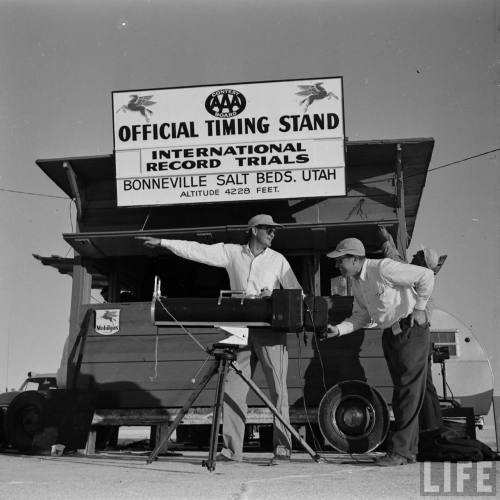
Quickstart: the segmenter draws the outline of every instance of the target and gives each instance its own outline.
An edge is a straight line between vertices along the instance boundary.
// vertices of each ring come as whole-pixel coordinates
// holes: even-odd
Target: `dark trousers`
[[[410,321],[406,319],[400,322],[402,330],[400,334],[394,335],[391,329],[384,330],[382,338],[383,350],[394,387],[392,405],[395,421],[395,429],[390,439],[390,451],[397,453],[413,460],[418,452],[419,416],[425,395],[430,336],[429,325],[420,326],[415,323],[413,327],[409,325]]]
[[[443,426],[442,414],[438,395],[432,379],[432,372],[431,368],[432,364],[431,354],[428,359],[428,363],[426,381],[426,389],[424,399],[419,418],[419,426],[421,431],[437,429]]]

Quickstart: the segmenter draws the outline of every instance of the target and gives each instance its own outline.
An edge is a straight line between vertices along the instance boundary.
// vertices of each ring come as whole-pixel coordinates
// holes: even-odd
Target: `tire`
[[[362,381],[351,380],[342,382],[328,390],[321,401],[318,410],[318,421],[321,432],[328,443],[337,450],[344,453],[365,453],[373,450],[385,440],[389,429],[390,419],[388,407],[378,391]]]
[[[37,451],[34,443],[34,439],[37,433],[43,429],[43,419],[45,400],[43,396],[34,391],[27,391],[18,395],[9,405],[3,419],[3,428],[6,441],[14,448],[20,451],[27,452]]]
[[[5,448],[9,445],[8,444],[7,441],[5,437],[4,424],[4,416],[7,409],[6,407],[0,407],[0,449]]]

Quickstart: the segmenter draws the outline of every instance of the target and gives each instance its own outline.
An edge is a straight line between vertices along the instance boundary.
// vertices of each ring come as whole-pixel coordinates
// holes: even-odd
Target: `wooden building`
[[[168,297],[217,297],[220,290],[229,289],[225,271],[181,259],[161,249],[150,250],[134,237],[141,236],[194,240],[205,243],[227,242],[245,243],[248,219],[257,213],[268,213],[285,226],[273,241],[273,247],[288,258],[307,295],[329,296],[331,279],[338,274],[332,261],[324,256],[343,238],[353,236],[364,241],[369,257],[380,257],[376,226],[383,224],[393,236],[400,251],[404,256],[411,239],[434,145],[433,138],[349,141],[345,145],[347,195],[342,197],[126,208],[117,206],[114,155],[38,160],[37,164],[77,206],[77,227],[75,232],[62,235],[75,252],[71,271],[61,261],[60,272],[71,272],[73,278],[68,353],[81,333],[86,310],[119,309],[119,331],[112,335],[97,334],[92,320],[83,326],[87,334],[77,386],[95,388],[98,392],[98,411],[126,412],[133,409],[144,423],[154,423],[182,405],[193,386],[192,381],[207,355],[177,326],[155,326],[150,315],[154,276],[162,279],[162,294]],[[311,333],[288,336],[290,358],[288,383],[292,422],[303,421],[304,407],[314,409],[327,389],[342,380],[361,379],[376,387],[389,403],[392,387],[381,349],[380,330],[363,330],[348,336],[319,344]],[[219,338],[211,326],[198,326],[188,328],[205,346]],[[350,312],[350,298],[340,297],[334,310],[337,320]],[[106,304],[90,304],[92,286],[105,288]],[[213,402],[213,387],[209,386],[196,403],[197,408],[209,408]],[[69,356],[64,362],[65,383],[69,385],[74,375],[75,357]],[[456,332],[443,330],[433,333],[435,340],[453,345]],[[266,386],[260,370],[255,379],[260,388]],[[251,395],[249,404],[258,407],[261,403]],[[486,394],[478,413],[488,407]],[[268,416],[254,417],[254,421],[270,421]],[[194,423],[206,422],[206,416],[200,416]],[[56,261],[45,261],[50,265],[58,266]],[[114,423],[126,422],[118,417]]]
[[[101,286],[107,280],[107,309],[118,303],[121,310],[119,335],[105,337],[90,331],[83,361],[82,374],[91,374],[100,388],[110,387],[121,407],[171,406],[170,394],[176,377],[175,386],[188,389],[195,366],[182,366],[180,345],[167,346],[165,337],[160,335],[158,379],[151,383],[157,330],[148,317],[155,275],[162,277],[163,293],[169,297],[216,297],[221,289],[228,289],[226,271],[189,262],[159,250],[149,250],[133,237],[138,235],[195,240],[206,243],[226,242],[243,243],[246,238],[246,221],[256,213],[270,213],[286,227],[275,238],[273,247],[288,257],[307,294],[330,295],[330,280],[336,273],[332,262],[324,256],[344,237],[355,236],[365,242],[368,253],[377,253],[376,227],[383,223],[396,239],[399,248],[404,254],[411,237],[434,144],[432,138],[395,140],[346,142],[347,196],[339,198],[266,201],[194,205],[129,208],[117,207],[116,196],[114,156],[38,160],[36,164],[75,202],[77,209],[77,231],[62,236],[75,250],[69,344],[74,345],[84,313],[89,306],[92,284]],[[301,398],[304,373],[308,372],[313,349],[310,342],[302,348],[302,377],[291,369],[290,389],[292,402]],[[195,354],[197,347],[180,333],[183,349],[194,351],[186,357],[201,359],[204,353]],[[361,333],[341,341],[359,350]],[[296,366],[294,359],[300,355],[290,338],[291,367]],[[389,385],[378,379],[376,386]],[[67,376],[69,381],[72,373],[70,365]]]

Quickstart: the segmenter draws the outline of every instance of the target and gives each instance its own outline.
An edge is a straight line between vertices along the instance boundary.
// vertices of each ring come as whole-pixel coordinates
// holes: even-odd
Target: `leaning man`
[[[276,223],[270,215],[260,214],[251,218],[248,223],[248,241],[245,245],[220,243],[209,245],[191,241],[139,237],[147,247],[164,247],[178,256],[194,261],[227,269],[231,290],[244,290],[246,295],[252,297],[269,297],[274,289],[282,287],[286,289],[302,289],[288,262],[284,256],[270,248],[277,230],[283,226]],[[258,360],[261,364],[270,392],[270,399],[285,420],[289,423],[289,411],[287,387],[288,353],[286,345],[286,333],[277,331],[253,332],[250,328],[247,346],[241,347],[238,351],[236,360],[243,374],[249,379],[253,376]],[[227,378],[223,412],[223,448],[216,461],[241,461],[242,457],[247,409],[248,385],[231,369]],[[275,418],[273,437],[274,453],[271,464],[281,460],[289,460],[291,453],[291,435],[281,423]]]
[[[336,266],[343,276],[352,278],[352,293],[354,298],[352,315],[337,325],[328,325],[326,337],[330,338],[350,333],[374,323],[383,330],[382,341],[384,354],[394,387],[392,406],[395,419],[395,429],[391,436],[387,454],[376,460],[376,464],[382,466],[402,465],[415,462],[418,450],[419,416],[425,393],[428,356],[430,341],[429,322],[424,309],[432,293],[434,282],[434,273],[429,269],[388,259],[368,259],[365,255],[365,249],[361,241],[355,238],[347,238],[339,243],[334,251],[326,255],[335,259]]]

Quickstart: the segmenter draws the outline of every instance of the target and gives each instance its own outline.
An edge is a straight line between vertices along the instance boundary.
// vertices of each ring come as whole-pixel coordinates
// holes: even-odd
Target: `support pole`
[[[397,241],[396,245],[401,256],[403,257],[404,261],[407,261],[407,257],[406,253],[408,240],[406,223],[405,204],[404,182],[404,178],[402,154],[402,145],[397,143],[396,148],[396,213],[398,221]]]
[[[77,212],[77,221],[81,221],[83,210],[83,204],[81,195],[78,187],[77,178],[75,173],[69,161],[63,161],[63,168],[65,169],[68,180],[71,190],[72,196],[76,206]]]
[[[72,359],[70,359],[69,354],[76,342],[83,318],[84,309],[82,305],[90,303],[92,277],[83,264],[82,257],[75,253],[72,277],[72,288],[71,305],[69,327],[68,339],[65,345],[61,367],[66,374],[61,381],[67,388],[71,385],[73,378],[75,366]],[[58,384],[61,378],[58,377]]]

